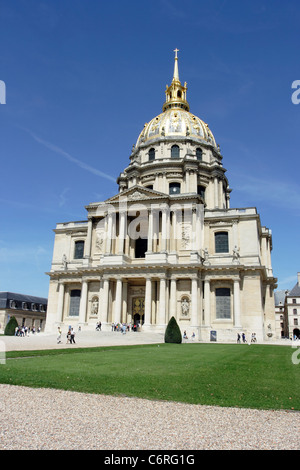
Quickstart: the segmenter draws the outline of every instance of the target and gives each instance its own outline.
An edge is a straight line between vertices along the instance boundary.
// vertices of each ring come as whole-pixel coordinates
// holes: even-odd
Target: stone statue
[[[237,263],[238,265],[240,261],[239,260],[240,256],[239,252],[239,248],[235,245],[234,249],[233,250],[233,262]]]
[[[68,263],[66,254],[63,254],[62,261],[62,262],[64,269],[68,269],[67,268]]]
[[[96,297],[92,299],[91,312],[91,314],[95,315],[99,313],[98,312],[99,302],[97,297]]]
[[[185,298],[184,298],[181,303],[181,307],[182,315],[184,316],[188,316],[189,312],[189,301]]]

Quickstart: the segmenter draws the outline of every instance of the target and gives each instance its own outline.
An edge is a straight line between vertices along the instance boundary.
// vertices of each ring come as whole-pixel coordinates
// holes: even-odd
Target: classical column
[[[190,186],[189,182],[190,184],[189,177],[190,179],[190,174],[189,170],[186,170],[185,175],[185,192],[188,193],[190,192]]]
[[[124,244],[126,236],[125,235],[125,231],[126,223],[125,225],[126,219],[126,212],[122,211],[120,211],[119,214],[119,230],[118,249],[118,254],[124,254]]]
[[[166,251],[167,245],[167,209],[168,208],[164,207],[162,209],[162,228],[161,247],[161,251]]]
[[[214,205],[217,209],[219,207],[219,203],[218,198],[219,194],[218,193],[218,179],[216,176],[214,179]]]
[[[166,279],[167,278],[163,277],[160,279],[160,283],[159,302],[159,308],[158,325],[165,325],[166,304]]]
[[[116,284],[116,293],[115,304],[114,321],[115,323],[119,323],[121,322],[121,318],[122,298],[122,279],[120,278],[118,278]]]
[[[107,225],[106,240],[106,251],[105,249],[106,254],[111,254],[112,240],[112,222],[113,222],[111,213],[108,213],[107,217],[108,219]]]
[[[211,322],[210,313],[210,281],[209,279],[205,279],[204,284],[204,324],[205,326],[209,326]]]
[[[80,302],[79,317],[79,323],[85,323],[86,321],[87,300],[88,286],[88,281],[84,280],[83,279],[82,285]]]
[[[109,286],[109,279],[104,279],[103,282],[102,301],[102,305],[100,305],[100,321],[103,323],[107,323],[108,321],[108,314]]]
[[[173,315],[176,320],[177,316],[177,294],[176,296],[177,280],[174,278],[172,278],[170,282],[170,304],[169,313],[169,320]]]
[[[91,253],[91,249],[92,231],[92,219],[88,219],[88,224],[87,237],[86,237],[84,254],[85,258],[90,258]]]
[[[128,294],[128,282],[127,280],[123,280],[122,293],[122,322],[127,323],[127,312]]]
[[[146,279],[145,298],[145,313],[144,322],[145,326],[147,326],[151,324],[151,316],[152,296],[152,283],[151,278],[147,277]]]
[[[198,279],[196,278],[192,278],[191,281],[192,286],[191,287],[191,309],[192,307],[191,316],[191,326],[198,326]]]
[[[148,235],[147,246],[147,250],[148,252],[152,252],[153,250],[153,214],[151,209],[149,210],[148,221]]]
[[[60,323],[63,321],[63,313],[64,301],[65,285],[63,282],[59,282],[59,294],[58,298],[57,315],[57,322]]]
[[[241,327],[240,312],[240,284],[239,280],[234,280],[234,326],[237,327]]]
[[[98,309],[98,317],[100,321],[100,315],[102,303],[103,293],[103,281],[101,277],[100,279],[98,295],[99,300]]]

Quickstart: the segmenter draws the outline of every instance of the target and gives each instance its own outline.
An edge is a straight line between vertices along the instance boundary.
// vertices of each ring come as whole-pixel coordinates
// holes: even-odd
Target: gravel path
[[[273,450],[299,450],[300,412],[266,411],[232,408],[225,408],[154,401],[124,397],[117,397],[79,393],[49,389],[38,389],[0,384],[0,450],[73,450],[203,450],[244,450],[248,449]]]

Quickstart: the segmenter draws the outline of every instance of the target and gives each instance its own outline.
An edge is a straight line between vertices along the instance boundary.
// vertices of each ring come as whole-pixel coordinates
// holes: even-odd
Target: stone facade
[[[86,208],[87,220],[56,225],[53,259],[51,269],[46,330],[54,331],[58,325],[79,325],[83,328],[95,328],[96,322],[101,321],[103,328],[110,328],[112,323],[140,323],[145,330],[164,331],[170,317],[175,316],[181,329],[196,334],[199,340],[210,340],[212,330],[219,340],[235,341],[238,333],[245,332],[249,337],[254,331],[258,340],[275,338],[275,314],[273,289],[277,286],[271,266],[272,232],[262,225],[256,208],[230,208],[230,189],[222,162],[223,158],[208,125],[190,112],[186,97],[186,83],[182,87],[178,73],[178,60],[176,55],[172,84],[167,89],[163,112],[145,125],[132,150],[129,164],[118,177],[119,193],[103,202],[89,204]]]

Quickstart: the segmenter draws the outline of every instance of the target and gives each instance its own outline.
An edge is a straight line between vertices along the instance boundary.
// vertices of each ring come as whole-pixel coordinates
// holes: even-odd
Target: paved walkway
[[[6,336],[0,336],[0,351],[29,350],[51,349],[95,347],[124,345],[145,344],[158,344],[164,342],[164,333],[149,332],[147,331],[135,332],[131,331],[124,334],[118,331],[101,331],[91,330],[76,332],[75,338],[76,344],[67,344],[66,333],[68,332],[63,330],[62,339],[62,343],[57,345],[57,334],[48,334],[43,332],[34,334],[30,333],[29,336],[24,337]],[[291,340],[279,340],[266,342],[263,344],[274,344],[292,346]],[[188,340],[189,343],[194,342],[199,344],[199,341]]]
[[[99,331],[93,330],[76,332],[75,337],[75,344],[67,344],[66,331],[63,330],[61,340],[61,344],[57,344],[57,334],[37,333],[33,334],[31,333],[27,336],[23,337],[17,336],[1,336],[0,339],[3,343],[5,351],[22,350],[58,349],[66,348],[87,347],[99,347],[103,346],[145,344],[161,343],[164,342],[164,334],[160,333],[140,332],[135,332],[131,331],[124,334],[118,331],[114,332],[110,331]]]

